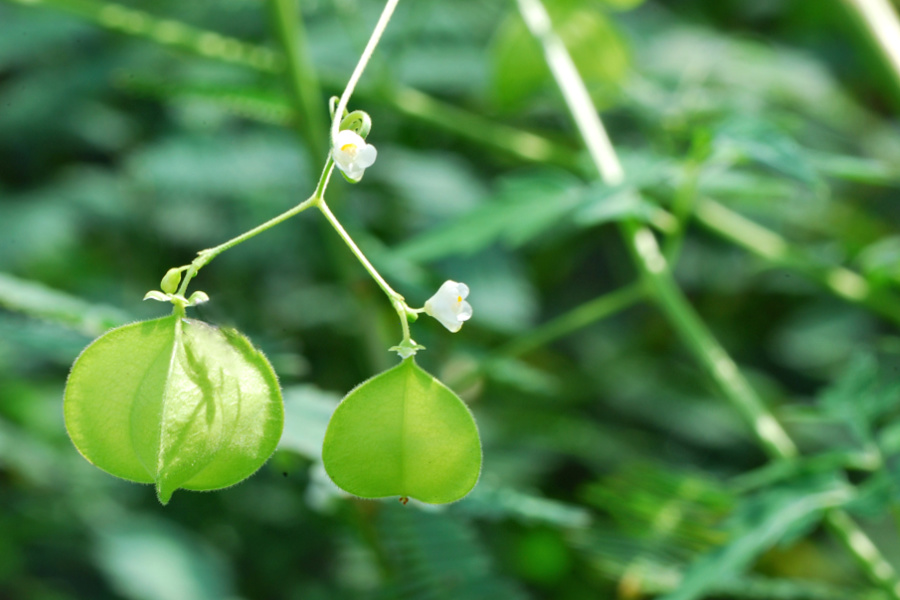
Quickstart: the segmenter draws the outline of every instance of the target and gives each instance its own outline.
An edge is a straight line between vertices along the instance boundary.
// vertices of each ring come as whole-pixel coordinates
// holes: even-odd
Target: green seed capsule
[[[178,268],[171,268],[167,272],[161,280],[160,289],[167,294],[174,294],[177,290],[182,278],[182,270]]]
[[[274,451],[283,429],[283,405],[277,379],[267,359],[240,333],[173,316],[131,324],[109,331],[87,347],[74,364],[67,383],[64,402],[66,426],[73,443],[87,460],[113,475],[136,482],[155,484],[160,501],[166,505],[175,489],[210,490],[231,486],[254,473]]]

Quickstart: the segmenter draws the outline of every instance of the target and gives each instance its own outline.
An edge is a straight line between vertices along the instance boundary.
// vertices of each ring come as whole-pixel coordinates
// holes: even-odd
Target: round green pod
[[[230,486],[252,475],[273,453],[283,430],[283,405],[278,381],[267,359],[240,333],[173,315],[162,318],[130,324],[111,330],[90,344],[75,361],[66,384],[64,410],[67,431],[77,449],[89,462],[115,476],[142,483],[155,483],[160,501],[166,505],[175,489],[211,490]]]
[[[435,504],[453,502],[467,495],[476,484],[480,474],[482,459],[481,445],[475,421],[465,404],[448,388],[417,365],[411,356],[397,366],[366,381],[350,392],[336,408],[327,428],[323,448],[323,461],[326,472],[341,489],[363,498],[378,498],[390,496],[412,497],[423,502]]]

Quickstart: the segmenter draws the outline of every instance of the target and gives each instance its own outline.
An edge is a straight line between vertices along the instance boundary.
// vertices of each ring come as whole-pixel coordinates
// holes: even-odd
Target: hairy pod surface
[[[88,461],[111,474],[134,482],[155,484],[159,500],[166,505],[175,489],[210,490],[231,486],[250,476],[271,456],[281,436],[284,419],[283,405],[278,381],[267,359],[241,333],[173,315],[162,318],[130,324],[111,330],[90,344],[74,363],[66,385],[64,404],[66,428],[75,446]]]
[[[347,492],[363,498],[378,498],[390,496],[411,497],[426,503],[438,504],[456,501],[468,494],[479,479],[482,461],[481,445],[475,421],[465,404],[448,388],[417,365],[411,356],[395,367],[362,383],[345,397],[334,412],[327,428],[323,448],[323,462],[327,473],[336,484]]]

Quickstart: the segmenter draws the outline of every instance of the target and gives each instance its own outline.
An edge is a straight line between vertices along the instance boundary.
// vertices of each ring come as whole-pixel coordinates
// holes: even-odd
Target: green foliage
[[[468,494],[478,481],[482,460],[481,445],[475,423],[468,409],[453,392],[419,367],[413,358],[407,358],[395,367],[364,382],[347,395],[332,415],[324,440],[322,459],[326,470],[334,482],[343,489],[362,498],[378,498],[390,496],[410,497],[428,503],[438,504],[456,501]]]
[[[555,27],[572,55],[580,75],[591,85],[600,86],[618,83],[625,77],[629,63],[628,49],[615,25],[596,7],[586,2],[556,2],[551,5]],[[514,14],[501,24],[493,44],[493,63],[492,96],[498,108],[505,111],[519,109],[539,92],[548,92],[553,84],[540,45],[534,40],[519,16]]]
[[[371,114],[379,159],[358,187],[333,180],[327,200],[371,261],[410,302],[420,306],[446,278],[468,283],[476,316],[454,337],[423,316],[413,337],[427,347],[415,360],[454,389],[451,406],[477,417],[485,461],[478,486],[447,507],[360,501],[336,489],[322,464],[322,443],[340,397],[360,382],[392,366],[397,317],[336,237],[305,213],[224,255],[197,277],[213,299],[195,308],[202,320],[222,324],[213,359],[247,344],[223,333],[236,324],[264,349],[285,387],[285,430],[274,456],[246,483],[212,494],[185,494],[163,510],[147,491],[103,474],[74,453],[59,410],[68,368],[88,340],[122,324],[156,316],[142,297],[168,269],[294,205],[309,194],[323,162],[296,133],[313,120],[298,114],[279,41],[261,4],[243,1],[138,3],[89,0],[0,1],[0,580],[0,597],[56,600],[255,597],[279,600],[342,598],[756,598],[762,600],[890,599],[830,536],[834,506],[858,520],[889,564],[900,565],[895,522],[900,502],[897,361],[900,152],[890,81],[874,66],[878,52],[841,3],[718,3],[699,0],[551,0],[546,3],[625,165],[625,185],[600,184],[536,44],[510,5],[475,1],[401,3],[352,103]],[[635,272],[615,226],[629,219],[650,225],[693,308],[798,445],[798,457],[769,462],[704,367],[694,362]],[[383,3],[375,0],[299,2],[323,120],[329,95],[340,93]],[[152,352],[140,344],[107,363],[85,410],[113,405],[109,390]],[[130,426],[93,425],[131,449]],[[128,462],[135,452],[105,450],[106,458]],[[380,431],[371,420],[356,427],[364,439]],[[146,483],[156,476],[130,462]]]
[[[255,472],[273,452],[283,428],[283,409],[278,382],[267,360],[240,334],[174,315],[150,321],[131,324],[111,331],[92,343],[77,359],[67,382],[65,398],[66,427],[76,447],[89,461],[113,475],[141,483],[154,483],[161,503],[167,504],[176,489],[209,490],[231,486]]]
[[[486,599],[503,597],[515,600],[527,598],[519,586],[494,572],[491,558],[468,524],[443,515],[419,511],[404,510],[398,506],[389,506],[383,510],[377,523],[377,529],[383,540],[387,564],[395,581],[383,587],[375,597],[381,599],[411,599],[448,600],[456,598]]]

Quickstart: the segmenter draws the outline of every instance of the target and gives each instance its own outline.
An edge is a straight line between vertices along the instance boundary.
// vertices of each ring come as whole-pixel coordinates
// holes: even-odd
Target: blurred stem
[[[786,457],[796,455],[796,448],[778,421],[744,378],[734,363],[690,305],[672,277],[667,263],[652,232],[643,224],[630,219],[620,225],[623,236],[648,290],[687,346],[719,385],[725,395],[744,414],[757,438],[771,456]],[[545,57],[593,160],[600,178],[610,186],[620,185],[624,179],[624,171],[585,86],[562,42],[554,32],[549,16],[539,0],[518,0],[521,13],[528,27],[544,48]]]
[[[575,151],[561,146],[541,136],[499,123],[435,99],[428,95],[410,88],[396,87],[392,89],[381,89],[383,100],[391,104],[394,109],[406,116],[411,117],[437,128],[449,131],[462,137],[503,152],[520,160],[542,164],[548,163],[569,168],[578,163],[578,156]]]
[[[710,199],[703,199],[698,204],[695,211],[697,222],[716,234],[777,266],[781,266],[804,275],[846,301],[862,306],[900,325],[900,304],[893,294],[871,286],[866,279],[854,271],[840,266],[823,265],[806,256],[777,234]]]
[[[891,70],[895,97],[900,99],[900,21],[896,11],[889,0],[844,0],[845,4],[862,20],[868,33],[874,44],[879,49]]]
[[[775,458],[786,458],[795,456],[797,452],[795,445],[771,411],[748,383],[734,362],[689,303],[672,276],[667,263],[659,248],[656,239],[648,228],[634,221],[625,221],[621,227],[628,248],[632,255],[644,281],[657,304],[695,357],[712,377],[724,394],[743,415],[768,455]]]
[[[282,47],[286,62],[285,74],[290,88],[290,97],[294,106],[295,114],[294,125],[306,141],[312,156],[322,156],[328,151],[329,146],[323,134],[326,130],[325,109],[320,85],[309,54],[304,26],[296,5],[296,0],[268,0],[275,32]]]
[[[843,544],[851,553],[860,567],[872,581],[887,591],[891,598],[900,598],[900,581],[897,573],[891,564],[886,561],[879,550],[870,539],[859,527],[845,511],[837,509],[833,509],[826,512],[824,519],[825,525]]]
[[[797,453],[796,447],[778,421],[741,374],[737,367],[690,305],[675,281],[651,231],[640,223],[630,220],[621,224],[622,232],[643,279],[672,325],[695,356],[713,377],[727,397],[746,418],[765,450],[772,458],[789,458]],[[529,29],[543,47],[547,62],[592,157],[600,177],[609,185],[618,185],[624,178],[624,173],[595,108],[569,54],[553,30],[551,21],[540,0],[518,0],[520,11]],[[845,512],[834,508],[826,513],[825,521],[842,544],[855,558],[872,581],[888,592],[894,598],[900,600],[900,582],[894,569],[887,563],[871,540]]]
[[[593,299],[526,333],[509,341],[494,352],[495,356],[512,357],[519,356],[596,322],[619,312],[646,298],[645,288],[639,284],[632,284]]]
[[[689,159],[685,167],[685,179],[676,191],[672,203],[672,213],[678,224],[678,229],[666,238],[664,244],[664,254],[669,264],[675,264],[682,248],[687,228],[693,212],[697,194],[697,186],[703,159],[702,155],[698,152],[696,140],[693,154]]]
[[[190,52],[201,56],[274,74],[282,69],[282,59],[279,54],[263,47],[254,45],[207,30],[200,29],[175,20],[160,18],[143,11],[119,4],[94,0],[6,0],[13,3],[31,6],[45,6],[63,11],[92,22],[106,29],[131,36],[141,37],[162,45]]]

